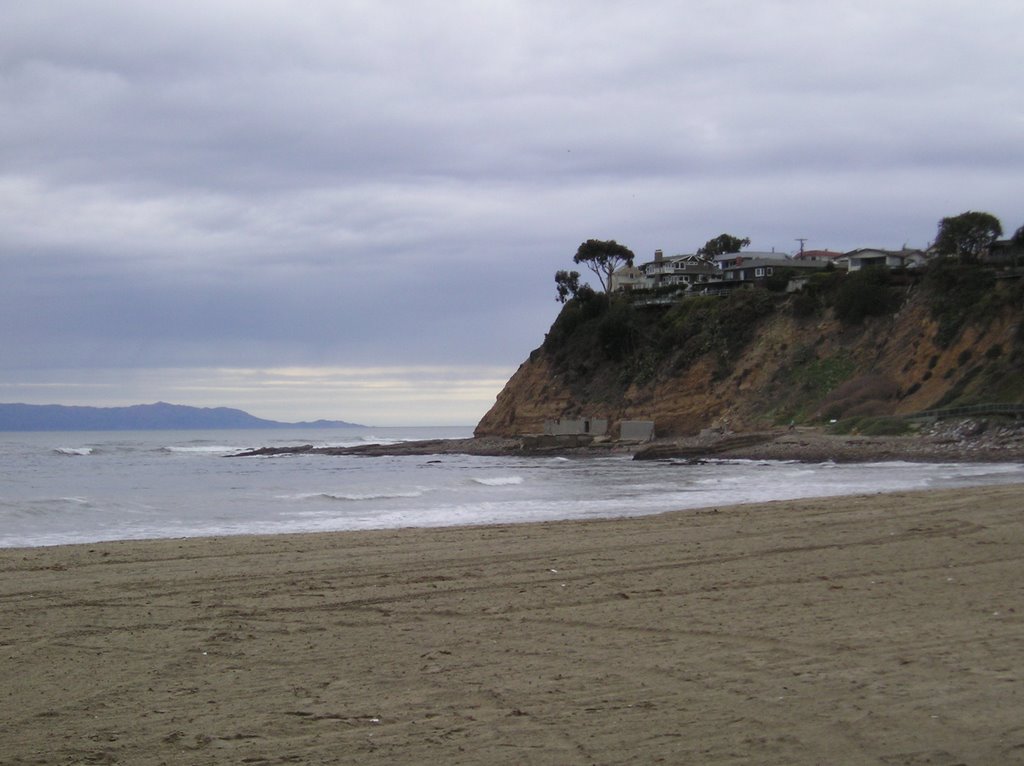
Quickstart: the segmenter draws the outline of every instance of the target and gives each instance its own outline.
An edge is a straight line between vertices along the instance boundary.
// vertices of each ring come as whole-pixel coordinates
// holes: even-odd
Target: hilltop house
[[[672,287],[688,294],[715,294],[745,286],[761,284],[776,275],[785,273],[789,276],[787,292],[799,289],[811,275],[831,266],[855,272],[874,265],[891,269],[916,268],[926,263],[927,255],[921,250],[905,248],[897,251],[874,248],[861,248],[844,253],[822,250],[806,251],[794,256],[775,251],[765,252],[753,251],[723,254],[708,258],[695,254],[682,254],[666,257],[660,249],[655,251],[653,260],[638,265],[623,267],[611,275],[611,289],[614,293]],[[657,303],[672,302],[673,298],[666,296],[646,299]],[[1009,250],[1009,242],[996,244],[992,250],[998,250],[1000,245]],[[1006,257],[1005,251],[998,254]]]
[[[1004,239],[993,242],[982,258],[983,262],[990,265],[1009,266],[1016,266],[1024,264],[1024,246],[1012,239]]]
[[[653,279],[655,287],[677,285],[687,288],[693,285],[708,282],[718,274],[715,264],[706,258],[693,254],[674,255],[668,258],[664,257],[661,250],[655,250],[655,260],[645,264],[641,267],[646,275]]]
[[[827,263],[831,262],[837,266],[845,266],[845,259],[840,265],[839,260],[845,258],[845,254],[825,249],[826,250],[805,250],[793,256],[796,261],[821,261]]]
[[[923,251],[905,248],[898,251],[894,251],[872,248],[861,248],[846,253],[844,259],[850,272],[858,271],[864,268],[875,266],[882,266],[889,269],[912,268],[918,268],[926,263],[927,257]]]
[[[655,251],[655,259],[637,266],[625,267],[614,272],[612,276],[612,291],[627,291],[677,285],[681,289],[686,289],[712,281],[718,274],[715,264],[709,260],[695,254],[685,254],[665,257],[661,249]]]
[[[785,253],[778,252],[772,251],[753,251],[721,254],[713,256],[713,260],[720,271],[747,263],[753,260],[768,261],[784,261],[791,260],[790,256]]]
[[[761,283],[777,274],[789,274],[791,278],[808,275],[824,270],[827,266],[826,261],[797,260],[789,257],[757,258],[740,257],[734,260],[731,266],[724,267],[722,271],[721,286],[729,289],[745,284],[754,284]]]
[[[611,292],[627,292],[635,290],[649,289],[654,286],[653,279],[647,276],[643,269],[637,266],[625,266],[615,271],[611,276]]]

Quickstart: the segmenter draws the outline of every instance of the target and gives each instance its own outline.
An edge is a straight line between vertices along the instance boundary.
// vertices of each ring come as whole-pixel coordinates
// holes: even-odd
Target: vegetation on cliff
[[[517,373],[478,428],[478,433],[508,435],[540,430],[546,417],[653,418],[660,435],[683,434],[718,424],[751,428],[774,424],[856,418],[884,418],[933,408],[987,402],[1024,403],[1024,280],[1004,277],[971,259],[938,259],[921,272],[868,269],[848,274],[836,269],[817,273],[799,292],[785,293],[785,274],[761,287],[735,290],[724,296],[689,296],[668,305],[584,290],[566,302],[542,344]],[[876,428],[898,428],[894,421]]]

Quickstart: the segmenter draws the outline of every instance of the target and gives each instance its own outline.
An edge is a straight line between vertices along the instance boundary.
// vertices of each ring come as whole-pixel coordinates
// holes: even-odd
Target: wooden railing
[[[1024,404],[994,403],[988,403],[920,411],[906,416],[911,419],[939,419],[977,415],[1012,415],[1020,418],[1024,413]]]

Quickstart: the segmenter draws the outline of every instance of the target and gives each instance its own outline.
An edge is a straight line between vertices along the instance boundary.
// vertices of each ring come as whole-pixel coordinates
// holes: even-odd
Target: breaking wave
[[[54,449],[55,453],[68,456],[86,456],[94,454],[94,448],[88,447],[79,448],[65,447],[59,447]]]
[[[299,500],[328,500],[349,502],[394,499],[405,499],[421,497],[426,493],[422,490],[413,490],[409,491],[353,493],[320,492],[316,493],[304,493],[290,497]]]
[[[472,478],[473,482],[481,485],[494,487],[501,486],[511,486],[523,484],[524,480],[521,476],[507,476],[505,477],[483,478]]]

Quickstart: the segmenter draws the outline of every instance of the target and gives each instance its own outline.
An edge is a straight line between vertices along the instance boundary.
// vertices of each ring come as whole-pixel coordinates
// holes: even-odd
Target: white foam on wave
[[[69,456],[86,456],[94,454],[94,449],[90,447],[75,448],[69,447],[58,447],[53,451],[59,454]]]
[[[364,501],[394,499],[407,499],[421,497],[425,494],[425,490],[410,490],[406,491],[351,493],[329,492],[301,493],[297,495],[284,496],[280,499],[309,500],[354,501]]]
[[[485,486],[497,487],[500,486],[511,486],[523,484],[524,480],[521,476],[505,476],[503,477],[481,478],[473,478],[472,482]]]
[[[170,453],[193,454],[225,454],[237,452],[240,448],[221,445],[211,445],[179,446],[172,445],[161,448],[161,451]]]
[[[322,440],[315,443],[315,448],[349,448],[368,445],[377,445],[386,446],[401,443],[401,439],[377,437],[372,435],[356,435],[347,438],[327,440]]]

